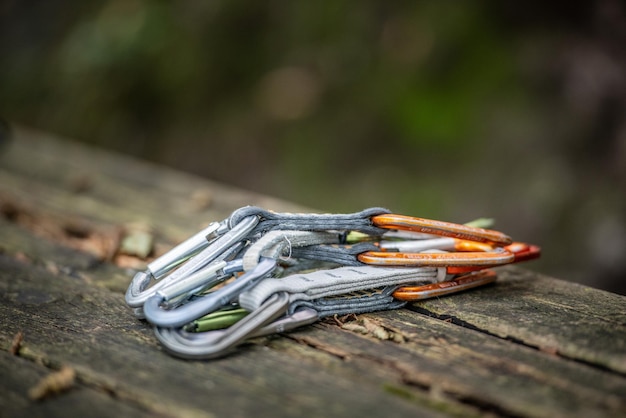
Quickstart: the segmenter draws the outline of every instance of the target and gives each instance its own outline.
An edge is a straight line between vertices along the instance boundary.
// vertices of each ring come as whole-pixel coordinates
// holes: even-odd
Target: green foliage
[[[552,236],[551,224],[562,230],[567,219],[580,219],[580,202],[599,201],[612,213],[608,224],[624,225],[624,199],[588,198],[580,193],[599,194],[606,180],[624,196],[623,112],[625,100],[619,74],[624,74],[622,8],[609,16],[599,3],[589,2],[563,9],[503,2],[333,1],[302,2],[101,0],[79,3],[66,10],[51,3],[12,2],[0,9],[0,98],[0,114],[7,119],[174,166],[215,179],[327,210],[353,210],[369,205],[383,205],[399,211],[463,222],[479,216],[495,216],[499,227],[524,240],[524,234]],[[560,251],[562,261],[576,251]]]

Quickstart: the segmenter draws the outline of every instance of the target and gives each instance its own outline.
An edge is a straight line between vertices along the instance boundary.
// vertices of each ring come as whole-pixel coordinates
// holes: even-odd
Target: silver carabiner
[[[208,246],[213,240],[226,231],[227,223],[224,221],[220,222],[212,222],[204,229],[176,246],[160,257],[148,264],[146,272],[149,272],[155,280],[157,280]],[[218,231],[222,229],[221,233]]]
[[[236,346],[257,333],[266,324],[278,318],[286,312],[289,304],[289,293],[282,292],[273,295],[259,308],[242,319],[226,330],[211,331],[202,333],[190,333],[180,328],[171,328],[155,327],[155,335],[169,353],[179,357],[190,359],[210,359],[223,356]],[[306,320],[310,320],[313,315],[305,316]],[[270,333],[275,331],[271,328],[266,332]],[[318,314],[315,313],[315,320]],[[286,323],[282,322],[285,327]]]
[[[245,239],[258,223],[260,219],[254,215],[243,219],[231,229],[224,233],[213,241],[181,266],[167,276],[162,278],[153,286],[149,287],[151,281],[155,278],[150,270],[139,272],[134,276],[128,288],[125,296],[126,302],[130,307],[135,308],[141,307],[147,299],[170,283],[192,274],[208,265],[229,251],[233,245]]]
[[[243,263],[242,259],[236,259],[228,262],[221,260],[215,262],[193,274],[171,283],[160,290],[156,293],[163,297],[163,304],[166,308],[171,309],[185,302],[192,296],[201,293],[230,278],[236,273],[243,271]]]
[[[243,262],[240,258],[227,262],[224,261],[238,254],[245,245],[244,242],[239,242],[222,254],[213,263],[203,270],[201,270],[189,276],[174,282],[166,281],[156,283],[150,290],[155,293],[159,291],[166,291],[170,294],[165,304],[167,308],[172,308],[177,306],[186,301],[195,294],[200,293],[231,277],[234,272],[242,271],[243,266]],[[145,319],[142,303],[141,307],[133,308],[134,315],[139,319]],[[193,284],[199,285],[194,289]],[[202,283],[204,277],[207,281]],[[220,266],[225,265],[220,271]]]
[[[192,321],[218,309],[226,305],[238,297],[240,293],[252,287],[259,281],[268,275],[276,268],[277,264],[276,260],[268,258],[263,258],[259,264],[252,270],[246,273],[234,281],[214,292],[187,303],[175,309],[167,310],[161,308],[160,305],[167,300],[167,295],[160,290],[146,300],[143,312],[147,320],[155,325],[163,327],[180,327]]]

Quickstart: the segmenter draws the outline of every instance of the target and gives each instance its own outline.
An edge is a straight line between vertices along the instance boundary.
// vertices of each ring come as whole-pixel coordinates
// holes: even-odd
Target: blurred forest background
[[[496,218],[496,228],[543,247],[543,257],[526,267],[562,278],[626,294],[626,6],[619,0],[552,2],[446,1],[349,2],[340,0],[277,2],[199,0],[185,1],[96,0],[88,1],[0,1],[0,116],[6,120],[154,161],[244,188],[294,201],[324,211],[356,211],[368,206],[385,206],[397,212],[460,222],[484,216]]]

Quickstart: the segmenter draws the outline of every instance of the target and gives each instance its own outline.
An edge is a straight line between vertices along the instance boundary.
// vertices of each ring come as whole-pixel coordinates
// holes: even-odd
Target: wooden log
[[[1,416],[59,416],[74,413],[108,416],[120,414],[178,416],[372,416],[395,415],[440,416],[617,417],[626,414],[626,298],[620,296],[543,276],[521,268],[499,268],[499,280],[491,286],[448,297],[420,302],[401,310],[332,319],[283,335],[254,339],[227,357],[212,361],[185,361],[171,357],[161,349],[148,325],[134,317],[122,298],[133,271],[210,221],[222,219],[239,206],[254,204],[278,210],[302,210],[299,206],[217,184],[210,181],[27,130],[18,130],[14,141],[0,158],[0,322]],[[42,377],[66,365],[76,372],[76,381],[71,389],[38,402],[28,399],[28,390]],[[136,224],[146,226],[155,243],[147,260],[121,251],[121,244]],[[21,332],[24,340],[15,355],[11,354],[15,336]]]

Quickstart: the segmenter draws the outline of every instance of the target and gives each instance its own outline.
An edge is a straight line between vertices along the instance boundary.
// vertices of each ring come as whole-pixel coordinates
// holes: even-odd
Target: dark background
[[[543,258],[526,266],[541,272],[626,294],[626,8],[621,1],[527,2],[318,1],[314,2],[196,1],[177,2],[124,0],[83,2],[41,1],[0,1],[0,116],[12,123],[29,126],[168,165],[237,186],[288,199],[324,211],[356,211],[368,206],[385,206],[396,212],[460,222],[483,216],[497,218],[495,228],[543,247]]]

